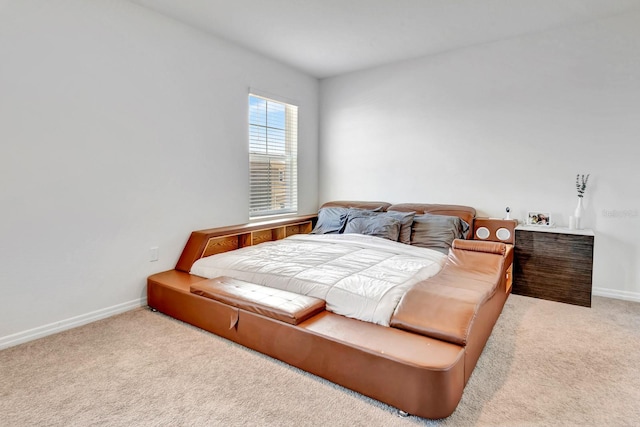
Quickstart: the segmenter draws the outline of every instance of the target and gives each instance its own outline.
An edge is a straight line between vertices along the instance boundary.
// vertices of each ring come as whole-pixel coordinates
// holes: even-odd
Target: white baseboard
[[[640,293],[638,292],[623,291],[612,289],[606,288],[602,288],[594,287],[592,291],[592,295],[618,299],[632,301],[636,302],[640,302]]]
[[[0,338],[0,350],[60,332],[128,311],[147,305],[147,298],[142,298],[109,307],[92,312],[42,326],[21,332],[6,336]]]

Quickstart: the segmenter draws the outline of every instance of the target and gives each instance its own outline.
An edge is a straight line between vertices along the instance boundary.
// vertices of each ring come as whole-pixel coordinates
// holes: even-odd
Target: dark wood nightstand
[[[573,230],[562,228],[519,225],[515,231],[514,276],[512,293],[517,294],[589,307],[591,306],[594,239],[595,235],[591,229]]]

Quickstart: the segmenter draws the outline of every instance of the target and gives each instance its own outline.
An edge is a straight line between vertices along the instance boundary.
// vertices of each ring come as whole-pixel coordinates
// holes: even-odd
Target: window
[[[250,163],[250,218],[297,212],[297,106],[250,94],[249,99],[249,141]]]

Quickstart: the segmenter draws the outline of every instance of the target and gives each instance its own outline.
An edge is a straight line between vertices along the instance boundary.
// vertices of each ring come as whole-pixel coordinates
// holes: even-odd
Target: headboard
[[[392,206],[392,204],[387,202],[371,201],[330,201],[323,204],[320,208],[327,207],[335,207],[354,208],[371,210],[375,210],[386,211],[388,207]]]

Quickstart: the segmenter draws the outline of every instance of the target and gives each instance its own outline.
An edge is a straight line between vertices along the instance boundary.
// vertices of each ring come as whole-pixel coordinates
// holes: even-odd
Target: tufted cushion
[[[306,320],[325,309],[325,301],[320,299],[295,293],[259,285],[224,276],[199,282],[190,286],[190,292],[205,297],[248,311],[295,325]]]

